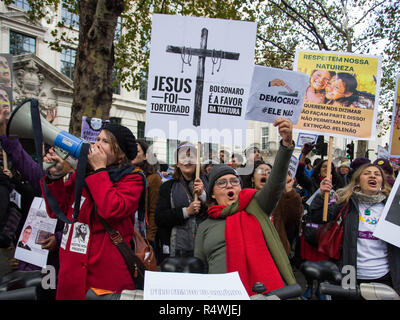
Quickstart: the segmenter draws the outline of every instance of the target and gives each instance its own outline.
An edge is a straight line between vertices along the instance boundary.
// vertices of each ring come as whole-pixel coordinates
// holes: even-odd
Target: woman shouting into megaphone
[[[95,143],[90,147],[87,160],[92,170],[85,176],[78,221],[72,224],[66,224],[60,248],[60,265],[57,289],[57,299],[84,299],[87,291],[92,287],[119,292],[126,289],[135,289],[134,284],[127,267],[121,254],[111,240],[100,219],[104,220],[128,242],[132,239],[134,231],[134,215],[139,206],[139,201],[145,185],[144,177],[129,162],[137,156],[137,146],[135,137],[129,129],[120,125],[109,123],[105,123]],[[57,161],[56,165],[48,169],[47,175],[45,179],[59,206],[68,219],[72,220],[75,189],[76,171],[65,182],[62,178],[65,174],[65,161],[50,151],[44,158],[44,161]],[[56,217],[46,199],[47,212],[52,218]],[[84,229],[86,234],[81,235]]]

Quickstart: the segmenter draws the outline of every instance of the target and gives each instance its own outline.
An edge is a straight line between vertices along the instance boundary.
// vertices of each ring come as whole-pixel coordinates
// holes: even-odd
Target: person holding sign
[[[194,145],[188,142],[182,142],[178,147],[176,153],[176,168],[172,179],[161,184],[155,216],[157,228],[156,239],[156,253],[159,265],[167,256],[176,257],[192,257],[194,253],[194,240],[198,226],[206,217],[206,210],[205,203],[207,199],[207,195],[204,186],[205,184],[201,178],[196,178],[196,173],[197,151]]]
[[[400,294],[400,249],[372,235],[380,218],[391,189],[386,180],[385,174],[379,165],[365,164],[353,174],[351,182],[345,187],[336,191],[337,201],[328,205],[327,221],[335,219],[342,209],[348,212],[344,220],[344,232],[341,247],[341,253],[338,263],[340,268],[347,265],[354,266],[358,284],[365,282],[377,282],[392,286]],[[309,210],[313,223],[322,223],[323,197],[316,196],[310,206]],[[332,190],[332,181],[327,177],[320,182],[321,195]]]
[[[224,273],[237,271],[248,294],[253,295],[252,288],[255,282],[263,282],[268,291],[276,289],[296,282],[288,257],[277,232],[270,220],[270,216],[280,198],[285,187],[289,163],[294,147],[292,139],[292,123],[284,118],[278,118],[274,123],[282,137],[277,155],[270,175],[265,185],[258,191],[254,189],[242,189],[240,179],[236,171],[227,165],[223,164],[216,165],[211,169],[209,179],[209,205],[208,214],[209,218],[200,224],[195,242],[195,256],[203,261],[208,267],[208,273]]]
[[[139,201],[145,186],[143,174],[129,163],[137,155],[137,146],[135,137],[129,129],[121,125],[105,122],[95,144],[91,145],[88,156],[88,171],[85,178],[82,193],[80,211],[76,221],[72,224],[66,223],[60,248],[60,266],[58,278],[56,298],[63,300],[73,299],[77,300],[84,299],[89,288],[94,287],[119,292],[126,289],[131,290],[135,288],[134,283],[123,257],[102,224],[101,218],[111,225],[114,230],[118,231],[123,240],[128,243],[132,239],[134,232],[134,215],[139,206]],[[72,220],[74,211],[76,171],[64,182],[64,160],[58,157],[51,148],[44,158],[46,162],[57,162],[57,164],[49,168],[45,178],[48,186],[59,206],[69,220]],[[46,209],[50,217],[56,217],[50,206],[46,196]],[[41,180],[42,190],[44,195],[43,179]]]

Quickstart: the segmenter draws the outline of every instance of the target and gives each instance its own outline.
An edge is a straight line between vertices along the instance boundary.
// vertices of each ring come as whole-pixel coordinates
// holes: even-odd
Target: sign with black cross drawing
[[[204,142],[232,144],[235,137],[240,140],[239,144],[244,145],[248,121],[244,119],[254,66],[254,53],[256,34],[256,24],[251,22],[181,16],[154,14],[153,18],[147,98],[145,137],[163,138]]]

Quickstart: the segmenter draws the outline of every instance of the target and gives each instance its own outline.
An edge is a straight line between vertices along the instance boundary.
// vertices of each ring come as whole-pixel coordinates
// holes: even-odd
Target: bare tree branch
[[[355,27],[357,24],[361,23],[362,20],[371,12],[381,5],[387,1],[385,0],[382,1],[378,3],[374,6],[372,7],[364,13],[364,15],[359,19],[350,27],[351,29]]]
[[[279,45],[275,42],[271,40],[265,38],[259,35],[257,35],[257,38],[262,41],[267,42],[278,48],[280,50],[287,54],[292,55],[292,53],[285,48]]]
[[[276,7],[295,21],[299,23],[303,28],[307,30],[312,34],[313,34],[317,41],[319,48],[322,49],[329,50],[329,49],[323,38],[319,33],[314,23],[310,21],[305,19],[299,12],[286,2],[287,1],[282,0],[282,2],[285,8],[294,14],[297,17],[295,17],[287,11],[283,10],[278,4],[271,1],[270,2],[274,4]],[[300,20],[304,22],[300,22],[300,21]]]
[[[320,8],[322,12],[322,16],[325,17],[332,26],[333,27],[337,30],[337,32],[342,34],[345,35],[346,35],[345,31],[337,25],[336,24],[330,16],[331,15],[328,15],[325,9],[322,5],[322,4],[317,1],[318,0],[313,0],[313,2],[317,4]]]

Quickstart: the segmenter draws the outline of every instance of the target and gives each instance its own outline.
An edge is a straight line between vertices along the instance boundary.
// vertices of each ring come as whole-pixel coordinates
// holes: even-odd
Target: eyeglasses
[[[220,179],[215,182],[215,185],[222,189],[222,188],[226,188],[228,184],[228,180],[226,179]],[[240,184],[240,179],[236,177],[229,179],[229,181],[232,186],[236,186]]]
[[[263,169],[259,168],[254,171],[258,174],[264,174],[268,175],[272,172],[271,171],[270,169]]]

